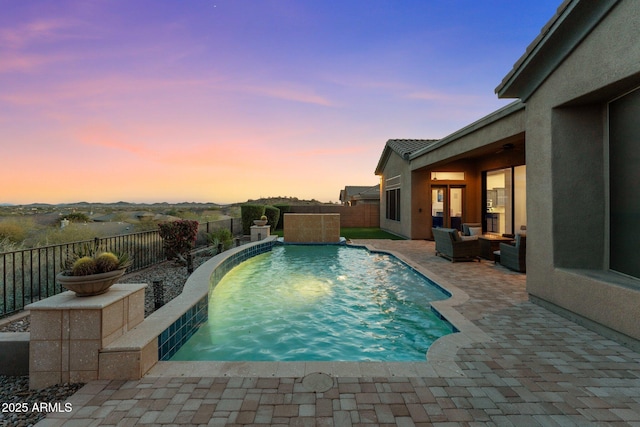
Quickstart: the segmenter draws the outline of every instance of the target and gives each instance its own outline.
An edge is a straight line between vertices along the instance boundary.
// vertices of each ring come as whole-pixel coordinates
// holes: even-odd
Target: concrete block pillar
[[[77,297],[74,292],[68,291],[26,306],[31,315],[29,357],[29,370],[30,388],[39,389],[66,382],[86,382],[100,378],[99,367],[99,351],[139,324],[144,320],[144,290],[147,284],[115,284],[105,294],[86,297]]]
[[[270,236],[270,225],[260,226],[255,225],[250,227],[251,231],[251,240],[252,242],[262,240]]]

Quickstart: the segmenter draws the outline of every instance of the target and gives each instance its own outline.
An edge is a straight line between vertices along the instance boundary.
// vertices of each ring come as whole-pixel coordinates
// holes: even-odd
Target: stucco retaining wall
[[[4,332],[0,334],[0,375],[11,376],[24,376],[29,374],[29,332]]]

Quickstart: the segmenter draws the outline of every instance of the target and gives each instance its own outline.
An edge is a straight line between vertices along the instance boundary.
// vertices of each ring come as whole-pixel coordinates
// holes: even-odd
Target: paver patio
[[[400,426],[471,426],[475,425],[534,426],[640,425],[640,354],[527,301],[525,275],[513,272],[491,262],[451,263],[434,255],[434,242],[415,241],[367,240],[355,243],[366,243],[373,248],[393,251],[411,264],[429,272],[445,286],[450,283],[468,295],[455,309],[490,339],[452,348],[450,359],[454,370],[426,370],[424,375],[401,376],[391,369],[379,369],[380,375],[363,376],[370,364],[355,373],[344,372],[330,376],[328,389],[317,389],[303,378],[322,364],[303,364],[291,369],[296,375],[253,375],[249,364],[241,364],[237,371],[205,373],[202,368],[181,370],[167,361],[140,381],[95,381],[88,384],[68,400],[74,408],[70,413],[52,413],[36,426],[141,425],[184,425],[357,426],[361,425]]]

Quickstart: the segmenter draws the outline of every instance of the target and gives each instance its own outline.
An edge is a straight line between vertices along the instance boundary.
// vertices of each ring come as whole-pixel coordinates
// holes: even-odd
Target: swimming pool
[[[370,252],[366,249],[331,245],[285,245],[274,247],[272,251],[250,258],[228,272],[210,292],[208,304],[208,320],[173,356],[170,360],[270,361],[424,361],[429,346],[440,337],[453,332],[452,326],[431,310],[430,302],[448,298],[449,294],[393,256]]]

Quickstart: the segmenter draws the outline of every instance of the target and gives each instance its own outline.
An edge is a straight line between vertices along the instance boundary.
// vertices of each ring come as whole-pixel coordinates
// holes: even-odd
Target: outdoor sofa
[[[477,239],[469,240],[462,240],[457,230],[448,228],[432,228],[435,244],[436,255],[446,258],[453,262],[458,261],[465,261],[476,260],[480,254],[480,247]]]

